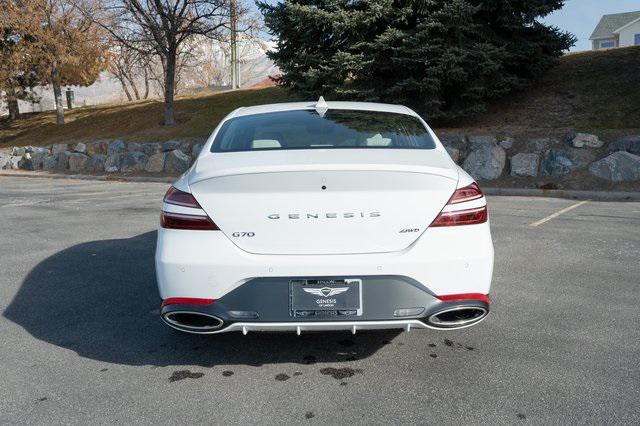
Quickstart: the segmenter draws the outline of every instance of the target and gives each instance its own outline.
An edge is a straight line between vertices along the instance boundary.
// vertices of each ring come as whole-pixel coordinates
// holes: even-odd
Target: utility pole
[[[231,54],[231,85],[232,89],[237,89],[241,87],[240,78],[240,67],[238,55],[237,32],[237,7],[236,0],[230,0],[230,16],[231,38],[230,42]]]

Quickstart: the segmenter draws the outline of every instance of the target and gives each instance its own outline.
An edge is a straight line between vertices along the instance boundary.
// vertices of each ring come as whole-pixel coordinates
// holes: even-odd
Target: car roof
[[[418,116],[414,111],[403,105],[386,104],[382,103],[358,102],[328,101],[325,103],[329,110],[355,110],[366,111],[385,112],[402,114],[414,116]],[[276,112],[299,110],[305,110],[314,109],[319,101],[310,101],[306,102],[301,102],[281,103],[261,105],[237,108],[228,118],[258,114]]]

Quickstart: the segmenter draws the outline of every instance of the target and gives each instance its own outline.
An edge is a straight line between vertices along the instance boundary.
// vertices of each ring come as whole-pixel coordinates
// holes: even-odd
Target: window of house
[[[613,41],[603,41],[601,42],[600,43],[600,48],[611,48],[615,47],[615,42]]]

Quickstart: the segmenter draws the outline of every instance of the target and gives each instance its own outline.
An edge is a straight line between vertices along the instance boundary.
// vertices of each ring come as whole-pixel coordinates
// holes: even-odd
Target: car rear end
[[[470,177],[453,163],[428,127],[411,110],[364,104],[333,104],[322,114],[310,106],[294,105],[279,111],[237,113],[225,119],[207,143],[194,166],[170,190],[164,200],[155,262],[162,304],[161,314],[166,323],[179,330],[197,333],[268,331],[357,330],[393,328],[427,328],[448,329],[470,326],[484,319],[489,311],[489,292],[493,263],[493,250],[484,195]]]

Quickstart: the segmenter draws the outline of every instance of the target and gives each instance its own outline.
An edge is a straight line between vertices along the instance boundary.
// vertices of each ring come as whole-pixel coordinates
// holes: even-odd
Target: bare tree
[[[130,102],[134,99],[138,100],[147,98],[149,93],[148,68],[151,64],[153,58],[151,58],[137,50],[132,49],[116,40],[112,40],[108,55],[107,70],[120,82],[122,89]],[[141,97],[138,87],[140,80],[143,80],[145,89]]]
[[[181,49],[193,36],[202,36],[212,38],[222,38],[228,25],[229,0],[107,0],[105,10],[106,14],[97,18],[98,22],[123,44],[131,48],[147,54],[155,54],[159,59],[163,73],[162,82],[164,101],[164,125],[175,125],[174,108],[174,97],[176,89],[176,79]]]

